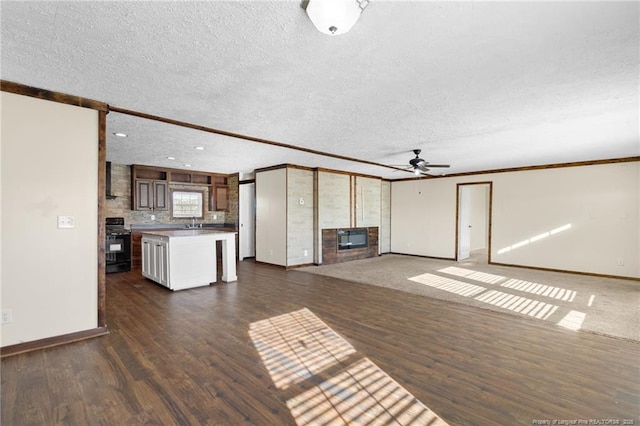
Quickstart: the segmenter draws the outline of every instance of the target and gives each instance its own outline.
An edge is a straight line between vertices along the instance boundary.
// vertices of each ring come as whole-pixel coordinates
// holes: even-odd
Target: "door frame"
[[[255,179],[239,181],[238,204],[239,204],[238,213],[238,233],[239,231],[238,240],[238,260],[241,261],[246,258],[255,258],[256,240],[256,215],[255,213],[256,203]],[[245,185],[250,185],[250,183],[254,185],[253,197],[252,201],[253,205],[253,235],[250,237],[253,238],[253,245],[254,251],[253,256],[241,256],[241,247],[243,243],[243,238],[246,234],[242,229],[242,214],[240,210],[243,209],[243,198],[241,194],[241,188]]]
[[[487,263],[491,265],[491,252],[492,230],[492,221],[493,199],[493,181],[480,181],[478,182],[465,182],[456,184],[456,207],[455,228],[456,226],[455,235],[455,260],[458,261],[459,235],[460,230],[459,227],[460,203],[460,186],[481,185],[488,185],[488,200],[487,213],[488,217],[487,232]]]

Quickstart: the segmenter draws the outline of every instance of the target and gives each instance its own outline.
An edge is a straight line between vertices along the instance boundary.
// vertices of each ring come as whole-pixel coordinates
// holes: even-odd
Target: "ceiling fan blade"
[[[427,163],[426,165],[429,167],[437,167],[446,168],[450,167],[450,165],[446,165],[442,164],[443,165],[437,164],[433,164]]]

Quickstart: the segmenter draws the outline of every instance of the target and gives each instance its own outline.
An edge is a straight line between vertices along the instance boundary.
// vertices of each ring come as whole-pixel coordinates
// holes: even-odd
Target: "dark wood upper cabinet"
[[[167,182],[159,181],[153,181],[153,191],[154,197],[153,201],[154,205],[154,210],[166,210],[169,208],[168,193],[168,186]]]
[[[135,189],[134,194],[135,204],[133,209],[138,210],[151,210],[153,207],[153,181],[149,180],[141,179],[135,179]]]
[[[132,210],[169,210],[169,184],[203,186],[209,187],[209,211],[227,211],[229,204],[228,195],[227,176],[223,175],[177,169],[168,169],[149,166],[131,165],[132,191]]]
[[[168,183],[165,181],[157,181],[145,179],[135,179],[135,190],[132,198],[134,206],[133,207],[134,210],[168,210]]]
[[[225,184],[216,184],[210,189],[212,189],[210,197],[210,211],[227,211],[229,207],[229,195],[228,186]]]

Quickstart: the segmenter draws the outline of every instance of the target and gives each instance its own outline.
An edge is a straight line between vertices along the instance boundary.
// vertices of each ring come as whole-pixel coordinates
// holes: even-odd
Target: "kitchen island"
[[[237,281],[236,270],[235,243],[236,232],[219,231],[207,229],[150,231],[142,233],[142,275],[172,290],[178,290],[208,285],[215,282],[217,278],[216,241],[222,241],[222,281],[227,282]]]

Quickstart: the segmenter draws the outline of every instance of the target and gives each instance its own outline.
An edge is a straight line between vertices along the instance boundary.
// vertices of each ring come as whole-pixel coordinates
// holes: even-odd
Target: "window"
[[[203,203],[204,195],[203,191],[196,191],[174,190],[172,194],[171,202],[172,218],[204,218],[204,212]]]

